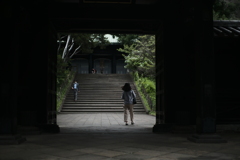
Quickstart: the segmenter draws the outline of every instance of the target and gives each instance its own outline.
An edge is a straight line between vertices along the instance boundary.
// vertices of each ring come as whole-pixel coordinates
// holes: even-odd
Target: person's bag
[[[133,97],[133,104],[137,104],[135,97],[134,99]],[[132,95],[134,98],[134,96],[132,91]]]
[[[136,100],[137,99],[133,98],[133,104],[137,104]]]

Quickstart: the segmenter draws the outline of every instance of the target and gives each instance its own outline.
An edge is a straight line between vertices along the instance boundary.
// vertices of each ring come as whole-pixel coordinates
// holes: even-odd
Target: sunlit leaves
[[[153,78],[155,74],[155,36],[151,35],[144,35],[137,38],[136,38],[134,43],[130,45],[125,44],[123,48],[117,50],[125,53],[127,54],[123,54],[126,64],[125,68],[127,68],[135,72],[136,71],[140,74],[144,76],[152,77]]]

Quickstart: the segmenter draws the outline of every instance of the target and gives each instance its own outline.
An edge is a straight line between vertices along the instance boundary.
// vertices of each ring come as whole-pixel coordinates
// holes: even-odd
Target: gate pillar
[[[192,105],[191,91],[193,93],[191,83],[193,77],[191,76],[192,70],[186,67],[191,66],[192,69],[191,63],[188,62],[191,61],[192,55],[190,55],[188,49],[183,47],[187,47],[184,41],[184,33],[178,31],[183,29],[179,27],[177,31],[175,27],[178,26],[182,26],[181,22],[177,21],[171,21],[165,20],[159,29],[159,33],[157,33],[156,38],[156,92],[157,96],[156,101],[156,123],[153,128],[153,132],[169,130],[176,124],[183,120],[183,117],[181,117],[180,113],[190,113]],[[182,121],[185,124],[189,124],[189,121],[193,118],[187,114],[191,119]]]
[[[199,143],[203,143],[214,142],[218,143],[225,142],[220,136],[216,135],[216,113],[215,90],[215,76],[214,61],[213,38],[213,19],[212,10],[213,2],[208,0],[200,1],[195,0],[195,28],[194,26],[195,34],[195,47],[196,81],[196,109],[197,113],[196,120],[196,134],[188,138],[191,141]]]
[[[177,125],[188,125],[194,123],[195,119],[195,114],[194,109],[195,105],[194,88],[195,84],[193,82],[195,81],[194,70],[194,54],[193,39],[194,39],[191,27],[192,27],[191,10],[191,5],[185,7],[179,0],[174,3],[165,1],[162,9],[163,13],[169,13],[164,15],[164,16],[161,20],[160,26],[156,35],[156,123],[153,128],[153,132],[170,131]],[[186,16],[185,12],[186,10],[190,12],[189,15]],[[169,12],[167,6],[171,6],[171,12]],[[179,7],[181,4],[184,8]]]
[[[1,67],[3,72],[2,76],[6,78],[1,79],[1,93],[5,96],[0,96],[6,100],[4,100],[6,111],[2,112],[4,118],[0,120],[1,133],[16,134],[24,132],[33,133],[31,132],[38,133],[42,130],[53,132],[59,132],[59,128],[56,122],[56,86],[57,38],[48,16],[46,5],[42,3],[34,6],[29,5],[22,7],[17,3],[14,5],[10,5],[9,12],[5,13],[10,15],[6,17],[7,22],[4,22],[4,36],[5,47],[8,48],[3,57],[4,60]]]
[[[1,3],[3,11],[1,15],[2,21],[2,34],[1,38],[4,40],[1,42],[2,46],[2,50],[0,68],[1,79],[0,80],[0,100],[1,104],[0,121],[0,144],[19,144],[27,140],[26,138],[21,136],[18,132],[18,97],[19,91],[18,80],[19,66],[18,68],[19,60],[19,41],[20,37],[19,30],[20,26],[18,22],[20,21],[14,17],[18,13],[17,9],[13,7],[12,2],[7,2],[7,4],[3,4]]]

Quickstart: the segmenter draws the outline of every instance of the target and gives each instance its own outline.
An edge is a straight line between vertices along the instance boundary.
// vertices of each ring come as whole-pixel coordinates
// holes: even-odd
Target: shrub
[[[141,98],[142,97],[144,105],[145,105],[149,113],[155,115],[156,107],[156,88],[155,81],[147,77],[139,76],[138,72],[132,72],[131,76],[132,75],[135,82],[137,88],[140,93]]]

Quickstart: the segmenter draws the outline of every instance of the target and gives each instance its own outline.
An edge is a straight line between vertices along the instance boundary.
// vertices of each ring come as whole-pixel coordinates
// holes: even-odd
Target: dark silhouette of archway
[[[81,32],[116,33],[149,34],[156,35],[156,61],[157,67],[156,71],[157,91],[157,110],[156,123],[153,127],[154,132],[165,129],[169,129],[176,125],[182,117],[188,116],[190,119],[182,123],[187,124],[192,124],[196,125],[196,134],[214,134],[216,131],[216,106],[215,71],[213,39],[213,30],[212,9],[213,1],[204,1],[190,0],[180,1],[176,0],[170,1],[159,1],[153,0],[149,1],[135,0],[124,2],[120,0],[106,1],[90,1],[82,0],[78,1],[56,0],[52,0],[47,2],[39,0],[29,2],[13,0],[1,2],[3,7],[2,21],[3,27],[3,45],[6,49],[2,55],[1,72],[1,96],[2,108],[0,123],[0,133],[4,134],[13,135],[18,133],[18,125],[36,126],[48,132],[59,132],[59,128],[56,121],[56,68],[57,32]],[[194,141],[198,141],[199,136],[195,136],[189,139]],[[239,122],[239,118],[235,118],[234,122]],[[239,38],[235,40],[239,42]],[[215,141],[222,141],[218,139]]]

